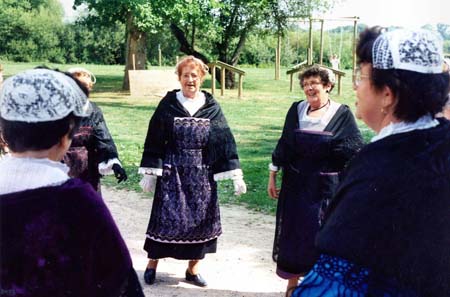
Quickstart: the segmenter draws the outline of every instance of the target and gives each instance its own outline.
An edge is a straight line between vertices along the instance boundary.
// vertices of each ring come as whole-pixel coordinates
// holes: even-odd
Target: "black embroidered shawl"
[[[416,290],[420,296],[450,296],[450,122],[440,119],[440,125],[433,128],[392,135],[367,145],[349,164],[335,196],[330,205],[325,224],[317,236],[316,243],[321,252],[347,259],[397,281],[409,288]]]
[[[168,147],[174,145],[172,135],[173,122],[175,117],[188,117],[192,116],[188,112],[179,102],[176,98],[177,89],[167,93],[165,97],[161,100],[150,121],[146,138],[140,167],[151,168],[162,168],[162,163]],[[205,151],[206,158],[214,173],[224,172],[240,168],[235,141],[227,122],[217,101],[208,93],[203,91],[206,98],[205,105],[196,112],[192,117],[210,119],[210,126],[211,124],[208,147]]]
[[[327,160],[328,171],[341,171],[345,164],[363,144],[362,138],[355,121],[354,117],[347,105],[341,105],[329,123],[323,131],[333,133],[332,140],[329,145],[330,150],[326,156],[324,156]],[[300,128],[297,107],[303,101],[299,101],[292,104],[287,114],[281,137],[272,155],[272,163],[277,166],[286,167],[293,162],[297,162],[296,159],[303,157],[297,154],[295,135],[294,131]],[[314,151],[314,147],[309,148]]]

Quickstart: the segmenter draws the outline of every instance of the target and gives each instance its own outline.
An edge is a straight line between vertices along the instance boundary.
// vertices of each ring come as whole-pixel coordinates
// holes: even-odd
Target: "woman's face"
[[[312,108],[317,108],[327,102],[329,98],[327,91],[332,87],[328,85],[323,85],[322,81],[320,76],[310,76],[312,77],[307,77],[303,79],[303,85],[302,87],[305,94],[308,102]]]
[[[179,77],[180,82],[182,91],[184,96],[188,98],[195,98],[196,93],[199,92],[202,81],[202,77],[201,73],[196,65],[191,63],[184,66]]]
[[[373,130],[378,132],[381,128],[382,122],[384,117],[381,92],[376,90],[372,84],[371,79],[372,65],[369,63],[362,63],[360,66],[360,70],[355,79],[354,89],[356,93],[357,100],[355,104],[356,106],[356,117],[362,120]]]

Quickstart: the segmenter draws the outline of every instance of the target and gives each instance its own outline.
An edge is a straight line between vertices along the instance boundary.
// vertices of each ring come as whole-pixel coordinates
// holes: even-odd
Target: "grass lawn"
[[[229,203],[246,203],[250,208],[273,214],[276,207],[276,202],[268,197],[267,190],[268,165],[271,160],[271,154],[280,135],[285,116],[288,109],[293,102],[304,98],[304,94],[300,89],[296,79],[294,92],[289,92],[289,76],[284,75],[286,69],[282,69],[281,80],[274,81],[274,69],[245,68],[243,98],[237,99],[237,90],[225,90],[224,97],[220,96],[220,89],[216,90],[216,98],[220,103],[236,139],[245,180],[248,187],[248,193],[237,198],[233,194],[233,187],[230,181],[219,182],[219,196],[222,202]],[[97,103],[102,109],[110,131],[118,148],[120,158],[126,169],[129,176],[128,181],[117,185],[114,178],[108,177],[103,179],[103,183],[131,190],[140,191],[139,184],[140,177],[137,172],[143,148],[148,122],[161,98],[138,98],[130,97],[128,93],[121,91],[123,72],[123,66],[79,65],[65,65],[47,64],[47,66],[65,70],[73,66],[83,66],[92,71],[97,77],[97,82],[91,95],[91,100]],[[347,70],[347,74],[343,80],[343,90],[341,96],[337,96],[337,88],[331,93],[331,97],[337,101],[348,105],[354,110],[355,96],[351,86],[351,72]],[[5,78],[22,70],[31,68],[41,64],[37,63],[6,63],[0,61],[3,65]],[[373,135],[364,124],[358,122],[366,141]],[[212,84],[208,76],[204,84],[205,90]]]

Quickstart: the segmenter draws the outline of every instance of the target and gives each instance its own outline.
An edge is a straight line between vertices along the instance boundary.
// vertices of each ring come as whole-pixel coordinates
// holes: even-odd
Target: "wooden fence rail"
[[[224,94],[225,84],[225,70],[227,69],[230,71],[239,75],[238,97],[239,98],[241,98],[243,89],[243,76],[245,75],[245,71],[242,70],[233,66],[220,61],[216,61],[208,64],[211,70],[211,92],[214,96],[215,90],[216,72],[216,67],[219,67],[221,72],[221,83],[220,81],[221,89],[221,96],[225,95]]]

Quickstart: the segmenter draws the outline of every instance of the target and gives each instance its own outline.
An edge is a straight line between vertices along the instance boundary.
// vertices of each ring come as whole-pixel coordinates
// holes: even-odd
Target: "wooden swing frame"
[[[341,78],[345,76],[345,72],[335,69],[329,67],[323,64],[324,27],[324,21],[353,21],[354,25],[353,29],[352,50],[352,73],[354,73],[356,66],[356,51],[357,29],[357,25],[360,17],[355,16],[353,17],[326,18],[309,18],[309,32],[308,45],[307,60],[301,63],[294,66],[285,73],[290,75],[290,91],[294,90],[293,89],[293,75],[301,70],[306,67],[312,66],[314,64],[313,59],[313,22],[320,22],[320,48],[319,63],[316,65],[330,69],[334,73],[337,78],[338,86],[338,95],[341,96]]]

